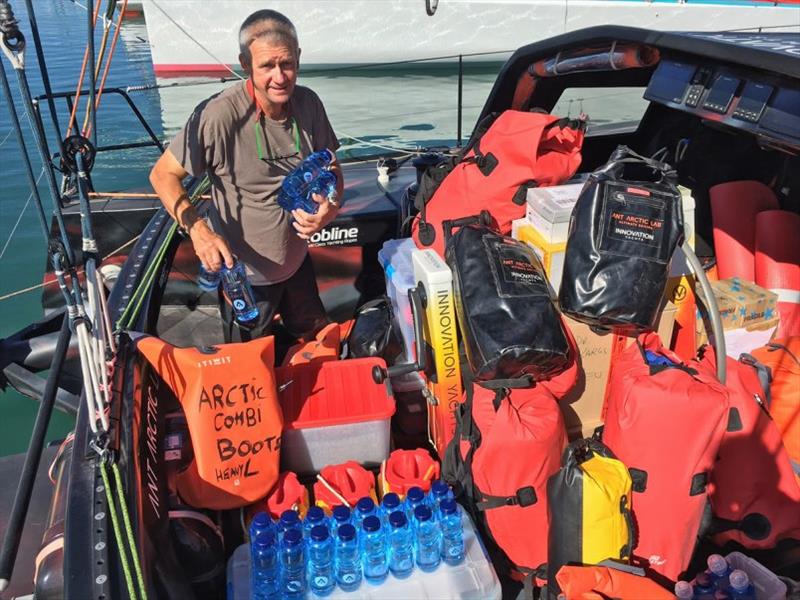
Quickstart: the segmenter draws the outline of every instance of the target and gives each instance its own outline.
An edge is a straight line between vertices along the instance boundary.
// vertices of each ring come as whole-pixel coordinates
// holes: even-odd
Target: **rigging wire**
[[[11,231],[8,236],[0,253],[0,261],[2,259],[25,213],[34,195],[35,194],[31,193],[25,203]],[[36,181],[36,185],[38,185],[45,172],[46,167],[43,167]]]
[[[74,98],[74,103],[71,112],[66,133],[67,138],[71,135],[72,129],[76,122],[77,110],[85,76],[87,66],[89,62],[89,48],[87,43],[85,51]],[[95,5],[92,20],[92,31],[96,24],[97,18],[99,13],[100,1]],[[85,7],[87,11],[88,13],[88,7]]]

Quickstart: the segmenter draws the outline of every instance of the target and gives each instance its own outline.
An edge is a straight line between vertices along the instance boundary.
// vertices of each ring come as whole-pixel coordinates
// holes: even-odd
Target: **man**
[[[236,327],[229,305],[221,303],[227,341],[257,337],[267,332],[277,310],[288,331],[299,338],[309,339],[327,323],[307,248],[307,240],[335,217],[338,207],[320,195],[313,196],[320,207],[315,215],[297,209],[290,215],[276,203],[282,180],[312,152],[326,148],[335,151],[339,145],[319,97],[308,88],[296,85],[300,52],[295,28],[285,16],[273,10],[260,10],[247,17],[240,29],[240,63],[248,78],[201,103],[151,171],[150,182],[168,211],[188,233],[198,258],[208,271],[215,272],[224,264],[232,268],[235,255],[245,266],[257,300],[260,316],[246,327]],[[188,174],[201,178],[205,172],[210,176],[214,209],[212,227],[191,206],[181,180]],[[343,178],[338,162],[331,167],[338,177],[337,198],[342,196]]]

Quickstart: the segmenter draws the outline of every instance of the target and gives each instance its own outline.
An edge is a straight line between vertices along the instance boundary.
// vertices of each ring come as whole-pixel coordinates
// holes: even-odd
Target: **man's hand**
[[[197,220],[188,231],[196,254],[202,263],[205,269],[210,272],[216,272],[222,267],[223,261],[228,268],[232,268],[234,264],[234,260],[230,247],[225,239],[210,229],[204,220]]]
[[[296,209],[291,212],[294,219],[293,225],[301,238],[306,240],[310,239],[312,235],[319,231],[332,221],[338,212],[338,207],[330,203],[324,196],[317,194],[313,194],[312,199],[320,206],[316,214],[310,214],[301,209]]]

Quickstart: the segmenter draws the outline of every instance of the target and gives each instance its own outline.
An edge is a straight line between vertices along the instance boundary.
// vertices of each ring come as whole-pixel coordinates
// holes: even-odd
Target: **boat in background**
[[[277,10],[293,21],[300,35],[303,66],[405,62],[434,57],[456,60],[460,54],[472,60],[504,60],[516,47],[579,29],[611,23],[660,31],[800,31],[800,3],[796,0],[759,1],[755,0],[671,0],[661,1],[633,0],[521,0],[442,0],[379,2],[372,0],[329,0],[323,3],[279,0],[266,4],[258,0],[142,0],[155,73],[159,76],[210,75],[224,74],[239,68],[238,51],[230,36],[252,12],[265,8]]]

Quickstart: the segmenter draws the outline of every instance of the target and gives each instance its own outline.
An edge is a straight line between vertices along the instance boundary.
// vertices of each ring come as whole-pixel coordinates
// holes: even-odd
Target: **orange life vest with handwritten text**
[[[192,506],[218,510],[236,508],[256,501],[266,496],[277,481],[279,466],[279,454],[283,421],[276,388],[274,372],[274,339],[270,337],[256,339],[246,343],[235,343],[203,348],[177,348],[156,337],[145,336],[137,341],[137,347],[179,399],[186,417],[194,452],[194,462],[176,478],[178,491],[184,501]]]

